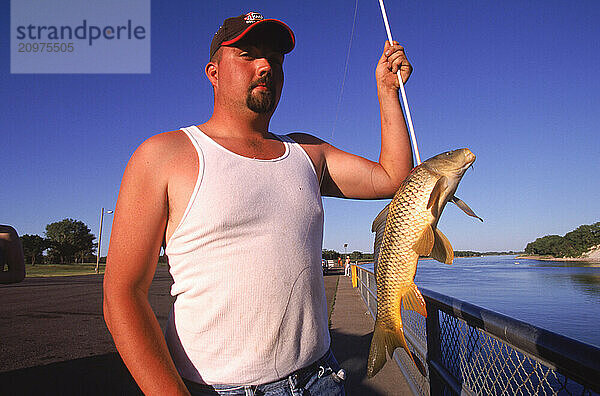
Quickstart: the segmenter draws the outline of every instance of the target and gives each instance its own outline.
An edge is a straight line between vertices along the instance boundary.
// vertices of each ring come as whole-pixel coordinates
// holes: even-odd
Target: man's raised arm
[[[374,162],[342,151],[326,143],[321,144],[324,160],[326,164],[321,190],[323,195],[351,198],[368,199],[388,198],[392,197],[413,166],[411,146],[404,117],[398,95],[399,85],[396,72],[400,69],[404,83],[407,81],[412,71],[403,49],[396,41],[392,47],[386,40],[383,54],[379,60],[375,71],[381,116],[381,148],[379,162]]]
[[[104,280],[104,317],[120,355],[143,392],[147,395],[185,395],[189,394],[173,363],[157,319],[148,301],[148,290],[152,281],[165,231],[168,213],[168,202],[167,193],[168,179],[161,163],[164,159],[165,134],[148,139],[138,148],[128,163],[122,182],[116,207]]]

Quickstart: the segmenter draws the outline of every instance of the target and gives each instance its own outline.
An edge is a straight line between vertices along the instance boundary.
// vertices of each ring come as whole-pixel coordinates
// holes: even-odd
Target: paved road
[[[116,352],[112,339],[104,322],[102,312],[102,275],[78,276],[42,278],[26,278],[22,283],[10,285],[0,285],[0,357],[0,372],[74,359]],[[173,300],[169,293],[172,280],[165,266],[158,266],[149,294],[150,302],[162,326],[165,322]]]
[[[20,284],[0,285],[0,395],[87,395],[140,394],[117,353],[103,319],[102,308],[102,275],[41,278],[27,278]],[[158,266],[149,294],[149,301],[163,327],[165,323],[173,300],[169,293],[172,280],[166,266]]]

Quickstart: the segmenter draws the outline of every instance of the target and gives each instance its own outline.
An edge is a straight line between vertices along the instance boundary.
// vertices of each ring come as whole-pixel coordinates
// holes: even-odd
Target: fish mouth
[[[476,156],[467,148],[462,149],[462,150],[465,157],[465,164],[461,169],[461,171],[465,172],[468,168],[472,166],[476,159]]]
[[[468,148],[465,148],[464,147],[463,152],[465,156],[465,160],[470,164],[471,164],[475,161],[476,157]]]

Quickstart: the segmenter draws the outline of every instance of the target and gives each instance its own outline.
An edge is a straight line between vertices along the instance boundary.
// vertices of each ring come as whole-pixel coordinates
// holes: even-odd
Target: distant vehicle
[[[332,270],[335,270],[336,268],[336,261],[334,260],[328,260],[322,259],[322,262],[323,274],[325,274]]]

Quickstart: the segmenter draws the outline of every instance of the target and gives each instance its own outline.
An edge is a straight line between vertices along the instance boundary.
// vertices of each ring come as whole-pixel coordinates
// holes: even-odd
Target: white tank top
[[[312,363],[326,353],[330,343],[321,262],[323,211],[317,176],[311,160],[301,146],[286,136],[275,136],[285,144],[285,152],[281,157],[270,160],[252,159],[238,155],[219,145],[196,127],[182,128],[198,151],[199,172],[196,184],[182,219],[167,243],[166,252],[174,282],[171,293],[177,297],[168,321],[165,335],[172,357],[181,376],[192,381],[210,384],[259,384],[274,381]]]

